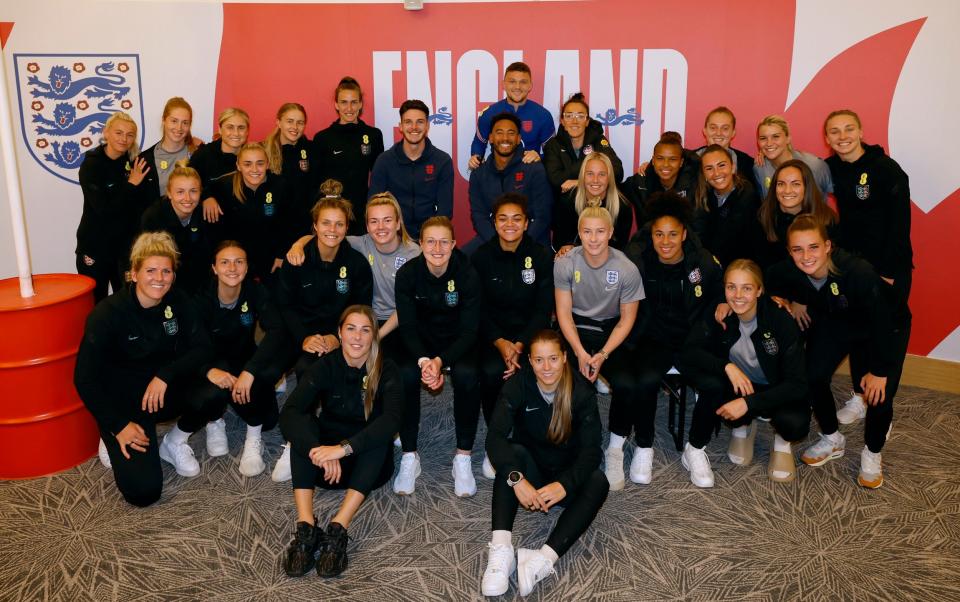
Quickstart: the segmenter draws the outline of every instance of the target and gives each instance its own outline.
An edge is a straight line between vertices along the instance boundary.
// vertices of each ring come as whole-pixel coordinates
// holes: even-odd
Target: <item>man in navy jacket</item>
[[[420,226],[428,218],[437,215],[453,216],[453,169],[451,156],[433,145],[427,136],[429,129],[429,109],[421,100],[406,100],[400,107],[400,127],[402,139],[378,157],[373,167],[368,198],[379,193],[389,191],[396,197],[401,208],[404,224],[412,237],[419,238]]]

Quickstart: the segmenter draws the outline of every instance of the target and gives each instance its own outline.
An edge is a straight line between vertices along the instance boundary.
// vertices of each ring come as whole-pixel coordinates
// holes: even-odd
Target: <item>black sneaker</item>
[[[297,522],[295,536],[288,548],[283,563],[284,570],[287,575],[293,577],[300,577],[307,573],[315,565],[316,552],[323,535],[322,531],[306,522]]]
[[[322,577],[334,577],[340,575],[347,566],[347,548],[348,538],[347,531],[340,523],[331,522],[328,526],[327,530],[319,547],[320,552],[316,564],[316,573]]]

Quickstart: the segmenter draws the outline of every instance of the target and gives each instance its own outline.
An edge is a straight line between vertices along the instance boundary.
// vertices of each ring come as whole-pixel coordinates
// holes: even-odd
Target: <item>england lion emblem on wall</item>
[[[23,139],[32,157],[49,172],[70,182],[78,183],[78,170],[85,152],[100,144],[105,121],[113,112],[123,111],[131,115],[139,129],[139,143],[142,148],[144,135],[139,55],[100,55],[14,54],[14,61]]]

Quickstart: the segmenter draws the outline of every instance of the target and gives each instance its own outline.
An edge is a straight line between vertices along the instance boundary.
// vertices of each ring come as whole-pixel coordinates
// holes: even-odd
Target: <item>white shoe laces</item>
[[[489,558],[486,572],[493,574],[506,573],[509,569],[510,563],[513,557],[513,551],[510,545],[488,543],[489,551]]]

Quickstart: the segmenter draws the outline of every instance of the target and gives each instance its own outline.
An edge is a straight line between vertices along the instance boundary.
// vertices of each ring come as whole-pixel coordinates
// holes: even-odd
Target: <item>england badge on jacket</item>
[[[138,125],[138,142],[142,149],[144,134],[139,55],[49,54],[14,54],[14,63],[23,139],[32,157],[45,169],[54,175],[70,182],[78,183],[78,171],[85,152],[101,143],[105,121],[116,111],[127,112]]]

